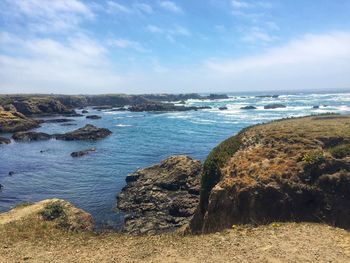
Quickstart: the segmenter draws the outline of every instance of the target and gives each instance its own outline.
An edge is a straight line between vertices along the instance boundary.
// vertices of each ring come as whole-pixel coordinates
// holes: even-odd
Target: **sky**
[[[240,92],[257,91],[292,91],[323,89],[333,90],[350,89],[350,0],[344,0],[151,0],[0,0],[0,93],[44,93],[77,94],[128,93]]]

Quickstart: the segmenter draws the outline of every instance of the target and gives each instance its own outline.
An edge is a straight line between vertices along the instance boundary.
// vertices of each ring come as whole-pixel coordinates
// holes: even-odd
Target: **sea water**
[[[24,143],[12,143],[8,145],[0,145],[0,183],[4,186],[0,193],[0,212],[7,211],[20,202],[33,202],[49,198],[63,198],[92,214],[98,227],[110,227],[117,228],[121,226],[123,221],[123,214],[116,210],[116,196],[125,184],[126,175],[138,169],[152,165],[171,155],[184,154],[203,161],[214,146],[223,140],[235,134],[243,128],[256,123],[262,123],[281,118],[294,117],[332,112],[343,114],[350,113],[350,93],[320,94],[311,94],[301,93],[297,94],[281,95],[277,98],[261,97],[255,97],[263,94],[236,94],[225,100],[186,100],[186,106],[209,106],[213,109],[195,111],[162,113],[103,111],[88,109],[90,114],[100,115],[102,119],[92,120],[81,117],[73,118],[75,126],[64,126],[56,123],[44,124],[35,131],[50,133],[62,133],[79,128],[89,123],[101,127],[110,129],[114,134],[104,139],[96,141],[58,141],[54,140]],[[96,151],[80,158],[74,158],[70,157],[70,152],[83,150],[95,146]],[[286,108],[265,110],[263,106],[272,103],[285,104]],[[250,105],[255,106],[257,110],[243,110],[239,108]],[[218,110],[222,106],[227,106],[228,110]],[[9,176],[9,171],[14,171],[13,175]],[[315,105],[320,106],[314,110]]]

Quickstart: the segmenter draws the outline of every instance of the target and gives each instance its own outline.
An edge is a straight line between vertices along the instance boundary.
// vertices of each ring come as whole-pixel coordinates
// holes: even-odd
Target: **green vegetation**
[[[317,151],[311,151],[305,154],[304,153],[303,159],[302,159],[305,164],[309,166],[316,165],[317,165],[323,162],[324,159],[323,152],[319,150],[315,150]]]
[[[340,144],[342,145],[338,145],[329,149],[329,151],[332,155],[334,157],[339,159],[343,158],[347,156],[350,156],[350,144]]]
[[[60,218],[64,218],[65,216],[64,208],[63,208],[61,204],[57,203],[55,203],[53,204],[47,205],[44,210],[40,213],[44,220],[48,220],[49,221],[54,220]]]
[[[200,199],[200,204],[202,211],[206,210],[207,205],[209,196],[211,190],[219,181],[221,177],[221,172],[220,170],[229,158],[233,156],[234,153],[238,151],[241,145],[240,136],[245,130],[235,136],[231,137],[224,141],[212,150],[205,161],[203,167],[203,172],[201,180]]]

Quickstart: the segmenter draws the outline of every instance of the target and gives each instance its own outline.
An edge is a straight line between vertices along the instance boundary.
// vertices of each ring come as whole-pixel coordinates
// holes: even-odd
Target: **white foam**
[[[118,124],[114,126],[118,127],[132,127],[132,125],[124,124]]]

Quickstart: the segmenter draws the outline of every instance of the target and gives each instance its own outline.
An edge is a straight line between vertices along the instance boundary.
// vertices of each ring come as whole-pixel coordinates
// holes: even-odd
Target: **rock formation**
[[[99,128],[93,125],[88,124],[83,127],[78,129],[71,132],[68,132],[64,134],[56,134],[52,136],[58,140],[65,140],[69,141],[76,140],[95,140],[104,138],[108,136],[113,133],[108,129],[104,128]]]
[[[40,132],[15,132],[12,137],[15,141],[19,141],[23,142],[28,141],[26,142],[33,141],[37,141],[48,140],[52,138],[52,136],[48,134]]]
[[[151,234],[163,232],[172,231],[187,223],[189,219],[193,214],[196,207],[199,201],[199,184],[201,168],[201,163],[186,156],[173,156],[164,160],[159,164],[134,172],[126,177],[127,184],[122,190],[117,198],[117,204],[118,208],[126,213],[124,231],[128,233],[137,234]]]
[[[200,204],[190,224],[191,232],[213,232],[228,228],[235,224],[264,224],[276,221],[300,221],[323,222],[350,229],[350,116],[326,115],[276,121],[268,124],[258,125],[245,129],[235,136],[230,138],[219,145],[211,152],[204,164],[201,187],[201,197]]]

